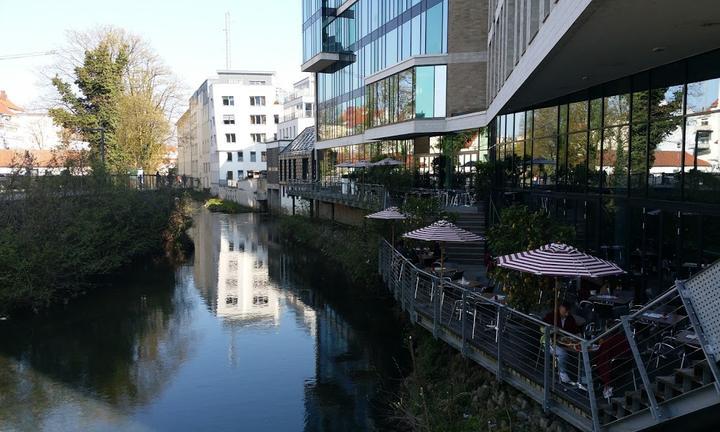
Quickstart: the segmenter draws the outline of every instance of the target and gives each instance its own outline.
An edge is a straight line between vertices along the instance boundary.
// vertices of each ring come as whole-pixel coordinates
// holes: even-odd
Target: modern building
[[[407,169],[432,173],[433,162],[451,135],[460,134],[464,143],[455,164],[459,171],[468,160],[496,161],[495,207],[519,201],[548,210],[575,228],[578,247],[614,258],[623,266],[645,276],[651,291],[661,290],[675,279],[720,257],[720,232],[713,220],[720,215],[720,84],[720,8],[712,1],[702,0],[687,9],[674,2],[563,0],[334,0],[303,0],[303,70],[317,74],[317,179],[327,179],[346,173],[336,164],[389,156],[405,162]]]
[[[218,77],[206,80],[190,98],[189,107],[178,122],[178,160],[179,174],[199,178],[202,187],[215,191],[221,186],[234,186],[236,181],[259,176],[266,171],[266,141],[276,139],[277,129],[282,113],[282,106],[279,101],[274,72],[254,71],[218,71]]]
[[[278,139],[287,140],[292,140],[306,128],[315,125],[315,79],[314,75],[310,75],[305,78],[295,83],[294,83],[292,92],[286,95],[283,105],[283,113],[281,122],[278,126]]]

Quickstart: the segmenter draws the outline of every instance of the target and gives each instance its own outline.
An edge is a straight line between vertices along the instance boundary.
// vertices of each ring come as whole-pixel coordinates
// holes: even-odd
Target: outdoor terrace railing
[[[377,210],[383,208],[387,203],[387,198],[385,188],[380,185],[351,182],[290,182],[287,186],[288,195],[303,198],[331,202],[368,210]]]
[[[581,430],[639,430],[720,402],[716,352],[708,354],[708,347],[720,347],[707,342],[707,326],[703,326],[693,308],[691,297],[683,286],[696,284],[696,278],[677,285],[649,304],[628,309],[618,322],[610,321],[608,331],[592,332],[597,323],[609,319],[602,303],[587,308],[589,327],[584,338],[558,330],[558,346],[565,350],[565,366],[572,383],[559,382],[553,347],[553,327],[536,316],[525,314],[503,304],[492,294],[483,294],[418,268],[384,240],[379,249],[379,273],[403,309],[409,313],[411,321],[423,327],[461,352],[541,404],[546,411],[555,413]],[[713,279],[716,289],[720,274],[720,262],[697,276]],[[613,387],[613,395],[603,395],[605,388]],[[608,310],[616,307],[608,296]],[[706,313],[718,304],[704,306]]]

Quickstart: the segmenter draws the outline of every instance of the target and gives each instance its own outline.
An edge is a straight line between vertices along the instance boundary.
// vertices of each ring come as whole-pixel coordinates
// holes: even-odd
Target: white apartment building
[[[189,107],[178,122],[178,162],[179,174],[199,178],[202,186],[216,193],[220,186],[234,186],[238,180],[256,176],[267,170],[265,141],[275,139],[282,112],[282,106],[279,101],[274,72],[258,71],[218,71],[218,77],[206,80],[190,98]]]
[[[284,98],[282,120],[278,127],[278,139],[287,140],[294,140],[305,128],[314,126],[315,112],[315,80],[314,73],[305,78],[293,84],[293,91]]]

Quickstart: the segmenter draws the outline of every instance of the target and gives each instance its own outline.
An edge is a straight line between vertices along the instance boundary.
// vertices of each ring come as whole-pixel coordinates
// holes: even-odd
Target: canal
[[[31,318],[18,318],[0,322],[0,431],[29,430],[246,431],[369,431],[382,429],[384,398],[394,392],[403,355],[400,327],[387,301],[353,290],[346,280],[321,258],[303,250],[286,250],[275,242],[273,224],[257,215],[222,215],[201,211],[196,217],[192,232],[195,245],[195,257],[186,265],[172,269],[149,264],[118,276],[112,283],[75,300]]]

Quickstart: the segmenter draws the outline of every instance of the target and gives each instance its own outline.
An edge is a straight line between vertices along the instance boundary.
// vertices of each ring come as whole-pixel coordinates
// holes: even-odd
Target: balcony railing
[[[409,313],[411,321],[423,327],[506,382],[540,403],[545,411],[555,413],[579,429],[587,431],[638,430],[720,403],[720,384],[717,360],[720,347],[713,336],[717,334],[713,317],[720,311],[720,302],[715,294],[720,274],[720,261],[684,283],[680,282],[651,303],[626,310],[619,319],[609,323],[608,331],[597,332],[595,321],[587,320],[583,338],[558,330],[556,346],[553,327],[535,316],[522,313],[503,304],[492,294],[485,294],[424,271],[386,242],[381,243],[379,253],[379,273],[403,309]],[[571,382],[561,384],[552,353],[564,351],[563,362]],[[609,310],[615,307],[609,302]]]
[[[350,182],[292,182],[287,185],[289,195],[307,199],[317,200],[342,204],[351,207],[369,210],[379,210],[385,205],[387,200],[385,188],[380,185],[369,184]]]

